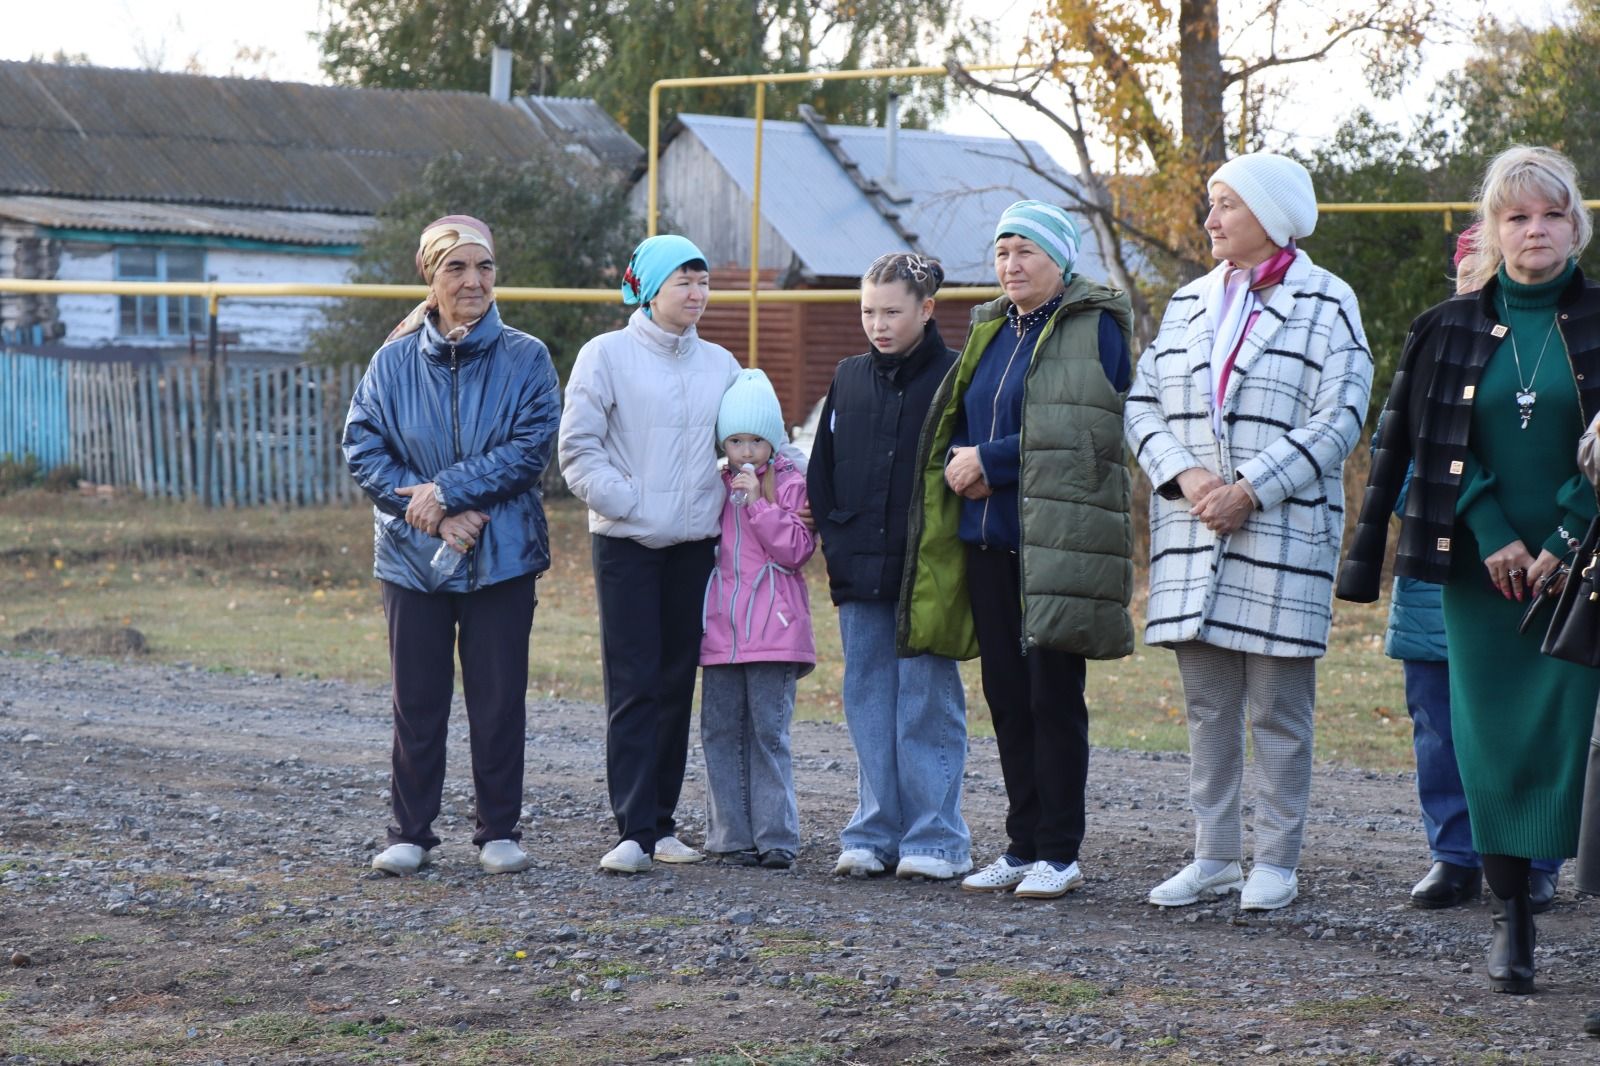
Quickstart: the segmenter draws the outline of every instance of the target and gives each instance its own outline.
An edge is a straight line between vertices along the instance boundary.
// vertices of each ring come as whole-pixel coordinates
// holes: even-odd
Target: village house
[[[511,96],[508,71],[491,81],[498,93],[375,90],[30,62],[0,62],[0,276],[93,281],[130,280],[341,283],[377,211],[447,149],[478,157],[523,158],[555,148],[625,174],[641,168],[644,150],[592,100]],[[158,359],[205,351],[206,301],[193,297],[84,295],[41,296],[0,292],[0,347],[85,358]],[[282,298],[222,300],[218,328],[232,360],[296,360],[326,301]]]

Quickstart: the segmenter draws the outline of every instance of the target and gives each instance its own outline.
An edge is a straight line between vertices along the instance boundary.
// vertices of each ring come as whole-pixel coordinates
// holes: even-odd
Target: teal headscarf
[[[1013,234],[1032,240],[1059,266],[1064,277],[1072,273],[1079,250],[1079,236],[1075,226],[1065,211],[1054,205],[1035,200],[1021,200],[1006,209],[997,226],[994,239],[998,241],[1004,234]]]
[[[626,269],[620,289],[624,305],[649,304],[666,280],[679,268],[692,261],[708,262],[705,255],[693,242],[679,235],[663,234],[648,238],[636,247]]]

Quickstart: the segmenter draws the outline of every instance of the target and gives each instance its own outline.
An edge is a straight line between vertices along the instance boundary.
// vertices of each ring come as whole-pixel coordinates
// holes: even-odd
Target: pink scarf
[[[1208,317],[1213,330],[1211,359],[1213,384],[1213,429],[1220,433],[1222,405],[1235,362],[1245,340],[1265,307],[1258,294],[1281,283],[1296,255],[1296,247],[1292,241],[1266,261],[1250,269],[1239,268],[1228,263],[1208,303]]]

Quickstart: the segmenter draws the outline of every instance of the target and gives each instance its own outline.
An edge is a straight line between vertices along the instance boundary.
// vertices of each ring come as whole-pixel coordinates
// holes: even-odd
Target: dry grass
[[[192,663],[206,669],[345,679],[381,685],[388,677],[385,628],[371,569],[371,516],[367,508],[218,510],[138,499],[95,500],[28,492],[0,497],[0,569],[10,580],[0,608],[0,636],[11,638],[30,629],[50,629],[55,648],[87,654],[108,627],[131,627],[142,632],[154,661]],[[1318,756],[1378,770],[1410,767],[1409,731],[1398,665],[1380,654],[1385,605],[1338,605],[1331,651],[1319,667]],[[588,534],[582,509],[567,499],[550,505],[553,568],[539,584],[540,603],[532,637],[530,692],[538,698],[602,699]],[[1093,741],[1100,746],[1182,751],[1186,746],[1181,688],[1170,652],[1142,647],[1122,661],[1090,664],[1089,684]],[[819,558],[808,568],[819,657],[818,669],[800,684],[798,714],[807,718],[837,719],[842,666],[837,626]],[[989,729],[974,662],[963,667],[972,729],[981,733]]]

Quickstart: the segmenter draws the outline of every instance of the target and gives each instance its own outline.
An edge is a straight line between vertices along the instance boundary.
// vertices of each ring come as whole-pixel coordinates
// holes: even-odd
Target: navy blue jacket
[[[544,343],[503,323],[494,305],[466,337],[455,345],[444,340],[432,325],[380,347],[355,392],[344,430],[343,449],[350,472],[374,504],[374,571],[377,578],[421,592],[466,592],[549,568],[548,534],[540,484],[560,422],[559,380]],[[409,498],[396,494],[396,488],[432,481],[440,488],[448,513],[481,510],[491,516],[463,567],[441,584],[429,565],[442,540],[421,533],[403,520]]]
[[[985,480],[993,492],[986,501],[963,500],[959,529],[961,541],[1017,552],[1020,541],[1020,518],[1018,488],[1020,473],[1020,437],[1025,377],[1048,318],[1048,314],[1032,324],[1020,338],[1008,322],[984,350],[965,395],[963,412],[950,447],[976,446]],[[1099,355],[1108,379],[1119,392],[1127,392],[1132,375],[1127,343],[1114,315],[1102,310],[1098,326]]]

